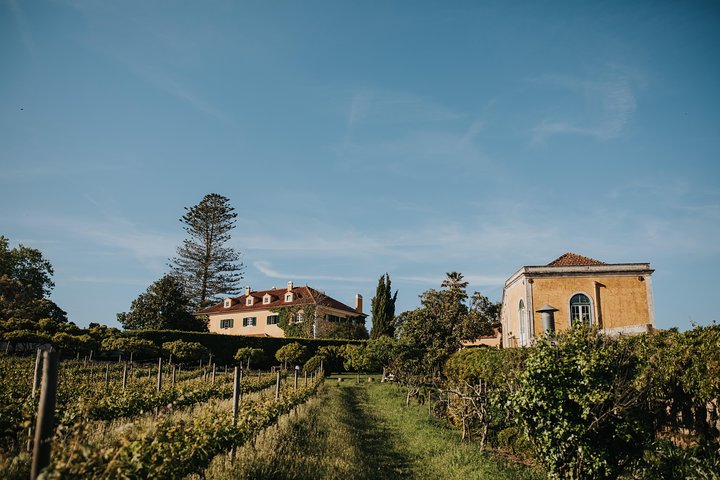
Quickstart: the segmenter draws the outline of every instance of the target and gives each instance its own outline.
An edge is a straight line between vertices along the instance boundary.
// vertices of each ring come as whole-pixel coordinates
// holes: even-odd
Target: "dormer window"
[[[267,294],[263,296],[263,304],[270,304],[272,300],[272,298],[270,294]]]
[[[230,308],[232,305],[232,299],[230,298],[226,298],[224,301],[224,308]]]
[[[288,302],[292,302],[294,299],[294,294],[291,292],[289,292],[285,294],[284,302],[285,300],[286,304]]]
[[[250,296],[249,295],[246,299],[246,306],[253,306],[254,302],[254,297]]]

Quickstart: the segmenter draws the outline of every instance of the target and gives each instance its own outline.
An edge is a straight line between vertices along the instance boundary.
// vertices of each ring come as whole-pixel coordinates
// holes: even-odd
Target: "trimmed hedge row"
[[[275,353],[282,347],[291,343],[298,343],[308,348],[308,357],[312,357],[320,347],[331,346],[340,346],[348,344],[364,345],[366,340],[309,339],[305,338],[291,338],[255,337],[212,333],[169,330],[136,330],[123,332],[124,335],[149,340],[161,347],[163,343],[178,340],[189,342],[197,342],[208,348],[218,363],[225,364],[236,363],[234,356],[238,349],[244,347],[258,348],[262,349],[265,357],[259,366],[265,368],[277,364]]]

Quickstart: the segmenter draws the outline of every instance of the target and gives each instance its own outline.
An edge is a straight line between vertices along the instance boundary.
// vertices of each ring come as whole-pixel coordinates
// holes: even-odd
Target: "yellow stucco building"
[[[523,266],[505,282],[502,301],[502,344],[508,347],[529,345],[533,338],[543,335],[543,319],[540,310],[546,307],[553,307],[555,331],[567,330],[574,321],[580,321],[597,326],[608,334],[638,334],[652,331],[655,326],[651,275],[653,271],[648,263],[609,264],[573,253],[567,253],[544,266]]]
[[[320,318],[329,322],[358,321],[364,322],[366,315],[362,312],[363,306],[361,294],[356,296],[354,309],[306,285],[297,287],[289,281],[286,289],[275,289],[256,291],[246,288],[244,295],[232,298],[227,298],[222,302],[198,311],[197,314],[209,316],[208,327],[210,332],[225,334],[272,337],[284,337],[284,331],[278,325],[280,319],[278,309],[285,307],[291,307],[295,315],[294,322],[312,321],[315,327],[315,320]],[[311,319],[304,318],[303,306],[312,306],[316,317]]]

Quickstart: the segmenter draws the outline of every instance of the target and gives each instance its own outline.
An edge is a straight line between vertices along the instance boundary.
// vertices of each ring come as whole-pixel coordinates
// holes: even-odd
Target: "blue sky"
[[[185,236],[178,218],[208,192],[228,196],[239,214],[232,244],[243,253],[246,283],[257,289],[305,282],[349,304],[359,292],[366,298],[366,312],[379,276],[388,271],[398,294],[398,311],[416,308],[420,292],[439,285],[446,271],[461,271],[476,289],[499,301],[504,280],[523,265],[545,264],[568,250],[608,262],[651,262],[658,327],[683,329],[717,319],[715,276],[720,266],[720,6],[715,2],[426,2],[334,1],[314,2],[36,1],[0,0],[0,233],[12,241],[40,249],[56,268],[53,298],[79,326],[94,322],[116,325],[115,313],[128,310],[131,301],[167,271],[167,262]]]

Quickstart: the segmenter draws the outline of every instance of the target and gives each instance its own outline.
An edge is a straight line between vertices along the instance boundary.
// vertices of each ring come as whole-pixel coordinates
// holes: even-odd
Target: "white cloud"
[[[591,80],[575,77],[556,75],[547,75],[536,79],[533,83],[545,89],[550,88],[560,90],[571,96],[573,105],[576,109],[585,104],[589,105],[586,109],[563,112],[543,119],[532,129],[533,144],[541,144],[555,135],[578,135],[594,137],[600,140],[607,140],[620,136],[638,106],[633,90],[630,76],[616,70]]]
[[[307,274],[298,274],[282,273],[274,269],[270,263],[265,261],[256,261],[252,263],[256,269],[269,278],[283,279],[288,281],[301,280],[319,280],[352,283],[367,283],[371,280],[367,278],[348,276],[319,275]]]
[[[375,127],[385,125],[413,125],[421,123],[431,123],[444,122],[461,119],[464,115],[453,111],[433,100],[405,92],[396,92],[377,89],[362,89],[353,93],[350,102],[347,115],[347,125],[346,140],[351,138],[354,131],[362,127]]]

